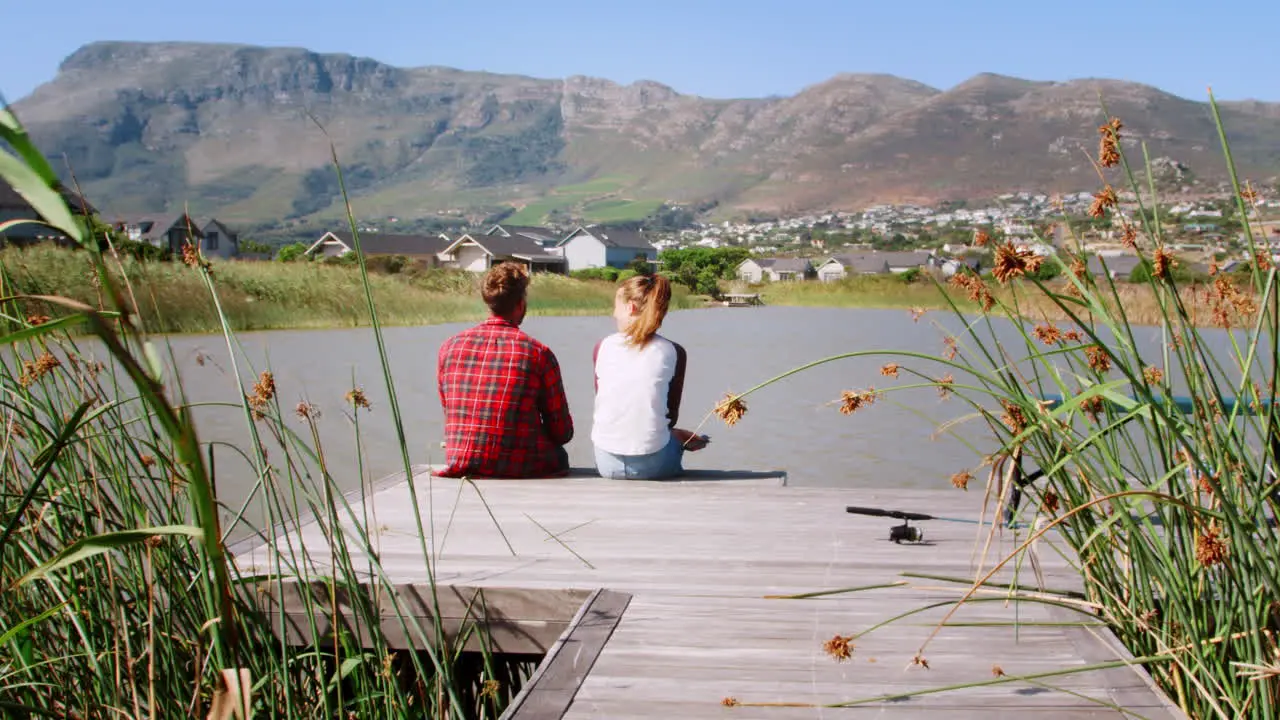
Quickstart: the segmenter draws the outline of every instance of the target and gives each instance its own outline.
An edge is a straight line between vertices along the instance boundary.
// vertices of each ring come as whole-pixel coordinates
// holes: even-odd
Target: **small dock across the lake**
[[[978,519],[982,492],[786,487],[781,473],[704,472],[685,482],[610,481],[597,478],[462,481],[432,477],[424,467],[412,478],[434,568],[444,631],[482,606],[493,645],[500,651],[546,654],[539,671],[507,714],[512,718],[862,718],[1123,718],[1116,705],[1148,718],[1181,717],[1138,669],[1129,666],[927,695],[917,692],[948,685],[992,680],[996,673],[1025,676],[1127,657],[1109,631],[1084,614],[1037,602],[982,601],[963,607],[922,651],[929,669],[911,662],[948,607],[937,607],[855,638],[849,657],[841,662],[823,650],[827,640],[859,634],[910,609],[959,598],[964,586],[899,573],[972,578],[986,528],[956,522],[921,522],[925,544],[889,543],[891,520],[848,514],[847,504]],[[426,572],[408,484],[402,479],[375,486],[364,501],[351,499],[400,595],[417,597],[421,614],[428,614]],[[329,572],[328,530],[313,522],[281,538],[281,547],[306,548],[315,578]],[[1081,581],[1046,537],[1036,551],[1044,586],[1077,589]],[[232,548],[242,572],[272,572],[279,564],[262,546]],[[905,582],[901,585],[797,599],[777,597]],[[987,553],[998,558],[1016,546],[1010,530]],[[896,696],[854,709],[822,706],[887,695]],[[1033,584],[1031,568],[1023,564],[1018,583]],[[996,599],[1003,591],[993,588],[981,596]],[[294,641],[306,642],[305,627]]]
[[[722,296],[727,307],[741,307],[762,306],[764,303],[758,293],[727,293]]]

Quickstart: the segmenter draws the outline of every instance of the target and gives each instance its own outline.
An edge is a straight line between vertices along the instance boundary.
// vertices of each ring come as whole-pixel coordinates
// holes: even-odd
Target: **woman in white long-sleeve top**
[[[668,310],[671,293],[670,281],[659,275],[639,275],[624,282],[617,291],[613,316],[619,331],[597,342],[593,358],[596,391],[592,435],[597,469],[604,478],[657,479],[681,475],[683,452],[705,448],[707,438],[676,427],[684,380],[687,357],[684,348],[657,333]]]

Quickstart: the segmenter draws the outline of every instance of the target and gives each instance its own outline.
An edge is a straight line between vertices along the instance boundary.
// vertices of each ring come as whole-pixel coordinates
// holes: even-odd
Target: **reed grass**
[[[971,298],[965,289],[933,281],[926,277],[907,284],[894,276],[861,276],[826,282],[783,282],[749,287],[760,293],[767,304],[813,307],[876,308],[918,308],[928,310],[949,310],[957,308],[968,314],[980,312],[981,304]],[[1161,297],[1149,283],[1114,282],[1114,294],[1098,298],[1114,314],[1117,305],[1122,305],[1130,326],[1160,326],[1164,320],[1164,305]],[[1045,295],[1031,281],[1020,279],[1006,285],[989,288],[993,295],[1001,300],[1001,308],[1017,306],[1021,316],[1057,322],[1071,320],[1071,316]],[[1191,324],[1201,327],[1214,326],[1215,291],[1212,285],[1201,284],[1176,288],[1182,304],[1186,309]],[[1242,297],[1257,301],[1256,293],[1247,276],[1235,275],[1229,279],[1237,288]],[[1059,279],[1042,285],[1055,293],[1067,292],[1072,285],[1070,280]],[[1014,302],[1014,292],[1020,289],[1021,306]],[[1000,308],[991,308],[990,312],[1001,314]]]
[[[107,273],[116,285],[131,284],[137,292],[137,308],[147,329],[157,333],[221,333],[224,318],[233,331],[297,328],[328,328],[369,326],[371,322],[364,291],[364,279],[358,266],[305,262],[214,262],[208,267],[216,281],[220,307],[215,307],[201,278],[180,262],[141,262],[129,256],[109,263]],[[367,273],[368,282],[377,299],[380,324],[406,326],[482,320],[488,314],[479,294],[477,277],[469,272],[439,269],[388,274]],[[91,252],[48,245],[0,250],[0,266],[8,273],[11,295],[46,295],[69,298],[97,308],[104,302]],[[600,315],[612,312],[614,284],[540,273],[533,276],[530,293],[531,315]],[[20,300],[17,307],[21,315],[57,315],[56,308],[45,302]],[[683,288],[673,296],[673,308],[693,308],[701,303]]]
[[[812,362],[723,400],[714,412],[730,423],[743,421],[747,395],[814,366],[851,357],[879,355],[891,362],[874,382],[879,390],[845,390],[838,406],[846,414],[875,413],[870,407],[881,394],[934,386],[989,430],[988,474],[988,497],[997,499],[996,515],[1034,527],[1012,554],[983,560],[969,587],[921,646],[903,649],[915,664],[927,667],[930,644],[963,605],[994,598],[979,596],[998,571],[1015,569],[1015,582],[993,599],[1045,602],[1084,610],[1081,626],[1103,621],[1133,657],[1025,677],[1000,677],[928,690],[940,692],[1009,682],[1039,684],[1046,678],[1122,665],[1143,665],[1170,699],[1192,718],[1274,718],[1280,715],[1280,539],[1280,412],[1273,403],[1280,364],[1280,298],[1276,270],[1246,226],[1250,252],[1261,259],[1244,282],[1218,275],[1199,289],[1178,286],[1158,218],[1148,224],[1119,216],[1114,185],[1130,187],[1143,207],[1157,207],[1155,187],[1139,185],[1119,142],[1123,124],[1114,119],[1101,127],[1094,215],[1108,216],[1154,269],[1144,286],[1124,286],[1069,270],[1065,281],[1046,284],[1029,278],[1038,261],[1008,244],[995,250],[994,282],[967,275],[937,291],[962,329],[947,339],[938,357],[889,349],[850,352]],[[1084,582],[1084,599],[1056,594],[1017,572],[1033,543],[1046,535],[1063,539]],[[1226,134],[1210,99],[1242,218],[1258,197],[1236,178]],[[1137,341],[1136,326],[1157,326],[1162,341],[1153,348]],[[915,614],[917,609],[855,633],[839,628],[845,641]],[[956,488],[964,488],[978,467],[957,468]],[[1044,470],[1041,478],[1023,485],[1022,468]],[[1083,249],[1077,244],[1070,259],[1075,270],[1083,269]],[[892,699],[885,696],[836,703],[842,707]]]
[[[64,718],[259,717],[496,718],[532,672],[538,658],[462,652],[462,640],[446,638],[437,620],[425,627],[403,606],[383,570],[357,498],[340,495],[317,435],[318,415],[309,406],[281,407],[271,370],[250,367],[237,353],[233,327],[238,298],[281,292],[279,304],[303,297],[339,316],[330,291],[363,308],[381,352],[382,293],[397,292],[363,267],[341,276],[326,268],[214,265],[190,251],[183,265],[141,267],[103,253],[54,191],[56,177],[7,109],[0,110],[0,175],[33,204],[47,223],[84,248],[76,252],[39,249],[5,256],[0,312],[5,351],[0,356],[0,713],[14,717],[40,716]],[[240,448],[203,443],[184,398],[183,378],[165,369],[163,343],[151,333],[168,326],[166,304],[194,327],[220,329],[233,356],[233,376],[252,446]],[[318,592],[303,594],[305,620],[314,635],[341,596],[346,624],[322,644],[291,646],[262,602],[304,576]],[[251,492],[262,500],[262,518],[220,504],[217,488],[219,468],[248,464],[257,480]],[[269,566],[244,575],[223,544],[231,534],[257,536]],[[277,538],[311,519],[329,540],[329,547],[299,549]],[[416,642],[412,649],[391,647],[381,617]],[[349,410],[359,446],[360,395],[351,393]],[[487,647],[479,612],[465,631]],[[294,414],[305,420],[307,431],[298,435],[284,419]],[[392,401],[403,451],[404,429]],[[551,282],[575,303],[586,301]],[[432,567],[424,540],[421,562]],[[384,380],[392,387],[384,352]]]

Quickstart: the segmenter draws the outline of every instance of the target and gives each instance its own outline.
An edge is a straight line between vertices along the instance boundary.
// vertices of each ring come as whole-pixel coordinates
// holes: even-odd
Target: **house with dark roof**
[[[238,234],[216,218],[212,218],[201,222],[199,226],[203,234],[202,252],[207,257],[233,258],[239,255],[239,245]]]
[[[125,219],[112,223],[116,230],[124,233],[131,241],[146,243],[166,249],[176,255],[181,254],[183,246],[189,243],[199,246],[204,237],[199,222],[184,212],[179,212],[161,215],[142,216]]]
[[[561,234],[554,230],[547,228],[531,226],[524,226],[505,224],[497,224],[484,233],[486,236],[523,237],[533,240],[546,249],[555,247],[561,239]]]
[[[27,245],[48,240],[69,245],[73,242],[63,234],[44,224],[40,215],[28,201],[9,184],[0,179],[0,224],[15,223],[0,231],[0,240],[6,244]],[[64,188],[59,188],[60,193],[73,214],[88,216],[93,214],[97,211],[81,196]]]
[[[817,278],[824,282],[838,281],[852,275],[869,274],[881,274],[890,272],[887,260],[878,253],[859,253],[833,256],[818,265],[816,269]]]
[[[817,278],[825,282],[839,280],[851,275],[866,274],[881,274],[905,272],[914,268],[922,269],[936,267],[939,263],[932,253],[924,251],[880,252],[868,252],[833,256],[817,266]]]
[[[453,241],[441,254],[449,266],[478,273],[486,271],[495,264],[509,261],[523,264],[532,272],[565,272],[566,261],[563,256],[544,247],[536,240],[522,234],[498,235],[463,234]]]
[[[1090,255],[1087,261],[1088,272],[1095,277],[1104,277],[1108,276],[1113,280],[1127,281],[1133,271],[1143,260],[1139,256],[1131,254],[1125,254],[1103,257],[1096,255]]]
[[[758,283],[766,280],[775,282],[805,280],[814,276],[814,268],[809,259],[804,258],[782,257],[784,258],[749,258],[740,263],[735,270],[736,277],[750,283]]]
[[[442,253],[452,242],[446,235],[426,235],[371,233],[360,233],[359,238],[361,248],[366,258],[377,256],[402,256],[434,267],[446,263]],[[340,257],[354,251],[356,242],[350,232],[327,232],[305,251],[306,255],[315,258],[327,258]]]
[[[597,226],[580,226],[562,240],[556,246],[565,259],[568,271],[605,267],[624,268],[640,256],[652,264],[657,261],[657,249],[638,231]]]

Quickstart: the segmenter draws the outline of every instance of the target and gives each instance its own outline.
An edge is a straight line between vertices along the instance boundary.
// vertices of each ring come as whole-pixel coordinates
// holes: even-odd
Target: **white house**
[[[594,226],[577,228],[556,245],[565,259],[568,271],[605,267],[623,268],[639,257],[643,257],[652,264],[657,258],[657,250],[637,231]]]
[[[565,258],[544,248],[539,241],[519,234],[505,235],[480,235],[462,234],[440,253],[450,267],[475,272],[484,272],[494,265],[508,261],[519,262],[534,272],[564,272]]]
[[[774,282],[783,281],[806,280],[814,274],[813,264],[806,258],[748,258],[740,263],[735,271],[736,276],[740,279],[750,283],[760,283],[766,279]]]
[[[382,255],[399,255],[434,266],[445,264],[446,260],[442,252],[452,243],[444,234],[434,236],[374,233],[361,233],[359,237],[361,247],[367,257]],[[355,244],[354,239],[349,232],[326,232],[323,236],[310,246],[305,252],[308,256],[325,258],[342,256],[354,250]]]

